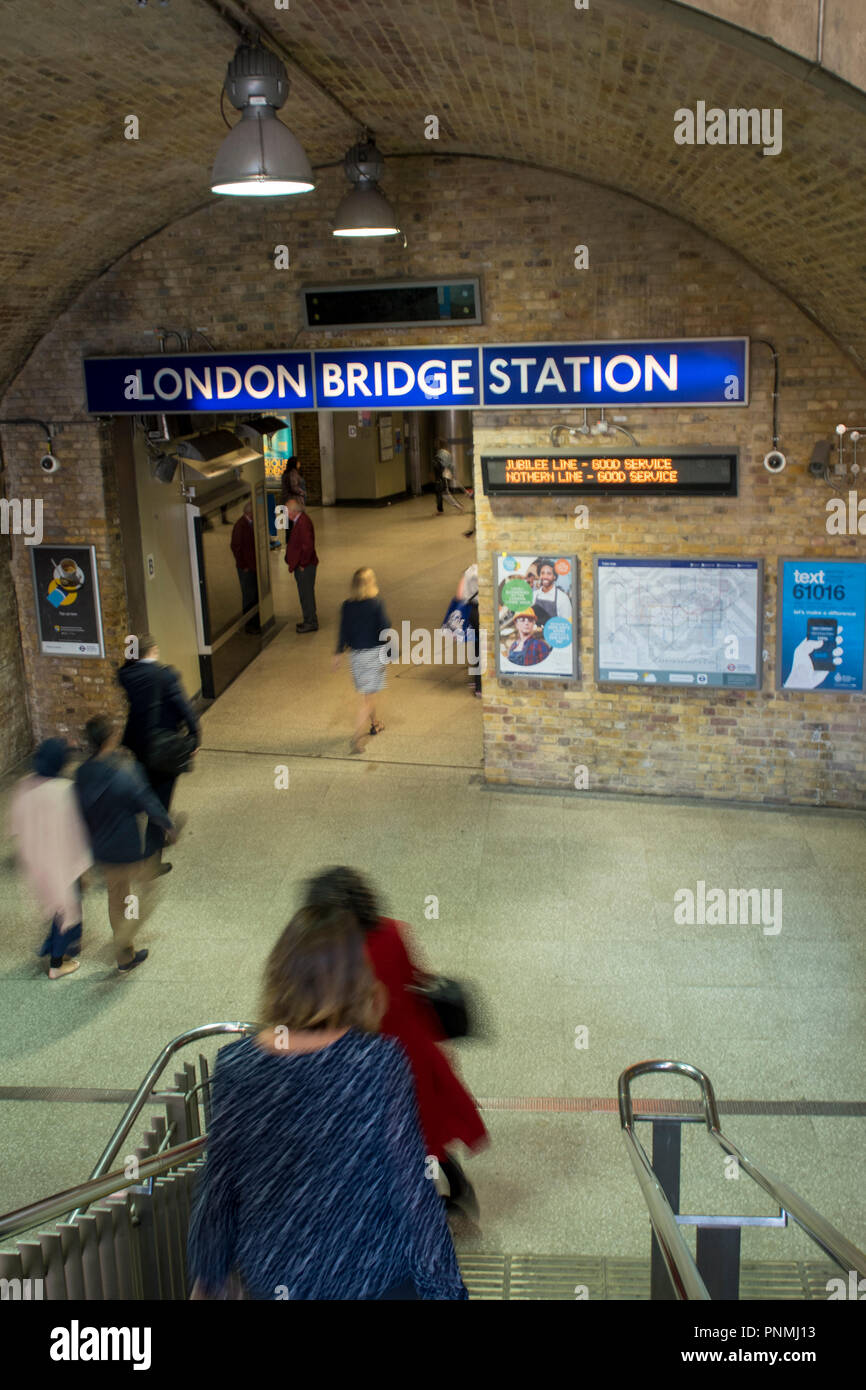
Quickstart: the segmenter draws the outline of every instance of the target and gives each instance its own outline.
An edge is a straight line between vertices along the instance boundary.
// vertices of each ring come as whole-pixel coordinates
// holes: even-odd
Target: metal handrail
[[[634,1120],[630,1089],[631,1082],[639,1075],[658,1072],[671,1072],[687,1076],[700,1086],[707,1130],[723,1151],[735,1158],[738,1164],[806,1233],[832,1259],[846,1272],[857,1271],[860,1276],[866,1277],[866,1255],[781,1179],[763,1171],[722,1133],[714,1090],[708,1077],[699,1069],[688,1063],[654,1060],[639,1063],[625,1070],[619,1078],[618,1088],[620,1119],[635,1162],[637,1150],[657,1188],[661,1190],[646,1154],[633,1132]],[[645,1184],[641,1181],[648,1207],[650,1203]],[[668,1263],[663,1244],[659,1237],[659,1244]],[[672,1217],[670,1206],[665,1197],[664,1203]]]
[[[202,1136],[165,1151],[160,1155],[139,1161],[136,1179],[131,1180],[124,1168],[117,1170],[34,1202],[0,1217],[0,1240],[70,1212],[77,1203],[82,1203],[80,1210],[119,1191],[133,1188],[143,1181],[197,1158],[205,1149],[208,1136]]]
[[[630,1090],[631,1079],[647,1071],[676,1069],[681,1066],[695,1072],[685,1064],[658,1062],[645,1062],[629,1068],[620,1075],[618,1086],[620,1120],[630,1157],[647,1206],[652,1227],[676,1296],[680,1300],[710,1301],[710,1295],[683,1236],[667,1197],[654,1171],[650,1160],[634,1132],[634,1121]]]
[[[121,1145],[148,1099],[155,1083],[174,1054],[183,1046],[206,1037],[228,1033],[239,1033],[247,1035],[257,1032],[259,1026],[251,1023],[227,1022],[216,1024],[203,1025],[180,1034],[163,1048],[149,1069],[132,1100],[121,1118],[91,1174],[90,1179],[102,1177],[108,1170],[116,1157]],[[83,1213],[83,1207],[73,1212],[73,1218]]]

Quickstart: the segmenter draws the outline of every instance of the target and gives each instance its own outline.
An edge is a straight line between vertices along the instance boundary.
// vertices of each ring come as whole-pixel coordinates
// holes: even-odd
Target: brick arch
[[[470,4],[468,0],[326,1],[278,12],[268,0],[247,0],[246,6],[292,54],[292,93],[283,114],[318,168],[338,162],[362,121],[376,130],[385,155],[474,155],[577,176],[672,214],[738,253],[832,335],[862,370],[866,361],[866,325],[858,308],[866,155],[866,97],[816,65],[802,40],[775,30],[770,43],[723,20],[745,13],[739,0],[605,0],[582,11],[525,0]],[[8,384],[53,322],[87,286],[136,245],[211,201],[207,174],[224,130],[218,115],[219,84],[237,37],[210,0],[194,5],[117,6],[116,0],[89,0],[86,31],[74,7],[10,0],[5,57],[14,74],[15,105],[6,122],[0,201],[6,291],[0,339],[0,383]],[[673,112],[700,100],[722,106],[779,108],[784,112],[784,152],[768,159],[752,148],[680,147],[673,142]],[[384,186],[400,195],[399,161],[391,158]],[[126,114],[139,116],[140,140],[122,138]],[[440,116],[440,141],[425,140],[426,115]],[[837,21],[845,0],[825,0]]]

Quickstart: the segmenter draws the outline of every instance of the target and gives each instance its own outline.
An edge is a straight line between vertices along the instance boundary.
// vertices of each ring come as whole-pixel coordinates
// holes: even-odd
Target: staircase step
[[[650,1294],[650,1260],[607,1257],[480,1253],[457,1253],[460,1267],[471,1300],[572,1301],[581,1296],[593,1301],[648,1301]],[[827,1280],[840,1276],[837,1266],[822,1262],[766,1262],[742,1261],[740,1280],[740,1301],[827,1299]]]

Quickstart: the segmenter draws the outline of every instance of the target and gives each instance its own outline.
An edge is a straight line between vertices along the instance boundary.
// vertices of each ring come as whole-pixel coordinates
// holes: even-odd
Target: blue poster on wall
[[[864,646],[866,642],[866,561],[839,561],[810,558],[779,561],[778,592],[777,686],[786,689],[846,693],[864,691]]]

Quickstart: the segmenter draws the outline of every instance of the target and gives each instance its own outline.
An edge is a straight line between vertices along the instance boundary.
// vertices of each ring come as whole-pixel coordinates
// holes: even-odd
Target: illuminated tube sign
[[[478,348],[457,348],[354,349],[314,353],[317,406],[326,409],[429,408],[444,405],[469,407],[480,405]]]
[[[680,340],[574,344],[525,344],[517,348],[482,348],[484,401],[486,407],[592,406],[747,405],[748,339],[731,339]]]
[[[283,411],[295,409],[372,410],[451,408],[499,409],[598,406],[742,406],[748,404],[748,342],[747,338],[554,344],[485,345],[322,349],[314,351],[193,354],[84,359],[87,410],[97,414],[144,414]]]
[[[314,409],[312,365],[310,352],[275,352],[271,353],[157,355],[132,358],[90,358],[84,360],[88,411],[99,414],[159,414],[201,412],[252,412]]]
[[[531,456],[507,455],[481,456],[484,492],[490,496],[570,494],[701,495],[736,496],[738,450],[707,448],[700,450],[681,448],[616,453],[582,451],[571,455]]]

